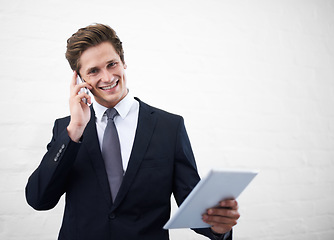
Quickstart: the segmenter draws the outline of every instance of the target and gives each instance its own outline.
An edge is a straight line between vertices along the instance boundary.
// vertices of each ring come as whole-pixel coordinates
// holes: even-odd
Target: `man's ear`
[[[127,69],[127,64],[124,64],[124,69]]]

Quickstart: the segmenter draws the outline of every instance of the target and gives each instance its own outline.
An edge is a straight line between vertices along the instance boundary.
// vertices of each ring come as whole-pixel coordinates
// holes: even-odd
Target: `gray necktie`
[[[102,146],[102,155],[104,160],[109,182],[112,198],[113,202],[115,199],[121,184],[123,177],[123,170],[120,146],[117,130],[114,122],[114,118],[118,113],[116,109],[113,108],[106,110],[106,112],[108,118],[108,122],[104,134]]]

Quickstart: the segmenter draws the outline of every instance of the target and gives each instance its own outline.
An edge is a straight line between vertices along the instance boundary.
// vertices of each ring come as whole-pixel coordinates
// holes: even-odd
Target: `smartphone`
[[[83,92],[87,94],[89,93],[87,88],[81,88],[78,94],[79,94]],[[78,74],[77,79],[77,84],[79,84],[83,82],[80,76]],[[86,105],[87,103],[87,99],[86,98],[82,98],[82,100]]]

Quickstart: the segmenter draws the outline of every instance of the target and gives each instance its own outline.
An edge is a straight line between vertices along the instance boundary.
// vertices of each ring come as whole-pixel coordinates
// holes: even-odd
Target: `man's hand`
[[[71,140],[75,142],[79,142],[85,128],[90,119],[90,110],[89,106],[82,101],[82,98],[86,98],[88,104],[91,104],[91,98],[88,94],[83,92],[79,94],[80,89],[85,87],[89,89],[93,88],[87,83],[85,81],[84,83],[76,84],[77,72],[74,72],[70,86],[70,95],[69,104],[70,108],[71,120],[67,128],[68,133]]]
[[[229,232],[232,228],[234,226],[237,224],[237,220],[239,219],[240,215],[238,211],[238,202],[235,200],[226,200],[220,202],[218,207],[211,208],[207,210],[207,213],[203,215],[203,221],[211,225],[211,228],[214,233],[223,234]]]

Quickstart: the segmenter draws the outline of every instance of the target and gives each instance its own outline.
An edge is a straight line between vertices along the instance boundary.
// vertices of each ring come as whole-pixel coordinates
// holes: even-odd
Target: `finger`
[[[76,95],[77,95],[78,91],[77,93],[75,88],[77,84],[77,78],[78,76],[76,71],[74,71],[72,77],[72,79],[70,83],[70,96],[73,97]]]
[[[83,92],[80,92],[76,94],[73,97],[69,98],[73,100],[70,100],[73,102],[82,103],[82,99],[85,98],[87,101],[87,103],[91,103],[91,97],[88,93],[81,91]]]
[[[87,95],[86,93],[87,97],[85,97],[87,101],[87,105],[88,103],[89,105],[93,103],[91,101],[91,97],[88,93]]]
[[[203,221],[213,227],[214,227],[222,229],[230,230],[233,226],[237,225],[238,223],[237,219],[233,219],[224,217],[216,216],[209,216],[205,215],[207,216],[203,216]]]
[[[82,92],[88,92],[87,89],[91,90],[92,89],[91,85],[87,84],[89,83],[83,82],[85,83],[80,83],[74,86],[74,90],[73,90],[77,95],[81,90],[82,88],[86,88],[86,90]]]
[[[71,88],[73,88],[77,83],[77,79],[78,75],[76,71],[73,71],[73,73],[72,80],[70,84]]]
[[[91,96],[87,93],[89,92],[79,91],[78,93],[74,94],[70,97],[70,102],[75,103],[84,103],[89,105],[92,104]],[[87,100],[84,100],[85,99]]]
[[[230,200],[225,200],[220,202],[219,205],[221,207],[229,208],[234,209],[238,209],[238,202],[236,200],[232,199]]]
[[[235,225],[237,222],[238,218],[232,218],[227,216],[217,215],[203,215],[203,220],[211,225],[214,224],[220,224]]]
[[[215,233],[216,232],[222,232],[220,231],[216,231],[219,229],[223,230],[223,232],[226,232],[230,230],[235,226],[237,225],[237,222],[232,223],[228,223],[212,222],[205,222],[208,224],[213,228],[214,228]]]
[[[218,217],[216,216],[212,217],[208,216],[203,216],[203,221],[211,226],[212,230],[218,233],[222,233],[220,234],[230,231],[237,223],[237,221],[229,218]]]
[[[240,217],[240,215],[238,211],[238,209],[226,208],[222,208],[218,207],[216,208],[212,208],[207,211],[208,215],[214,215],[230,217]]]
[[[86,82],[77,82],[78,75],[76,71],[74,71],[74,73],[72,77],[71,86],[71,96],[74,97],[76,96],[74,95],[78,95],[81,90],[81,88],[86,88],[90,90],[92,89],[92,86]]]
[[[240,214],[239,214],[238,210],[229,209],[223,208],[213,208],[208,210],[207,215],[212,216],[219,216],[234,219],[238,219],[240,218]]]
[[[77,97],[78,100],[79,98],[78,102],[81,102],[84,97],[87,101],[87,103],[91,104],[91,99],[90,95],[84,92],[79,93],[76,97]]]

